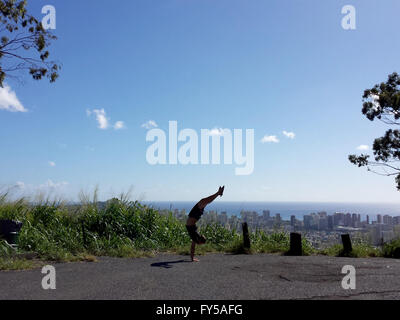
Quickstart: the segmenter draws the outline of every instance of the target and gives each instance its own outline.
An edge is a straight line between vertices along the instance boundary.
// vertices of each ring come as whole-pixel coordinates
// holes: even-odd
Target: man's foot
[[[193,257],[192,262],[199,262],[200,260],[196,258],[194,258]]]
[[[223,187],[219,187],[219,191],[218,192],[220,196],[222,196],[224,191],[224,185]]]

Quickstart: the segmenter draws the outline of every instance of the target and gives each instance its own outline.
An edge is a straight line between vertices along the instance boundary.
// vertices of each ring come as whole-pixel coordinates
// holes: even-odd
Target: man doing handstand
[[[219,187],[218,192],[206,198],[201,199],[192,209],[189,214],[186,225],[189,235],[192,240],[191,251],[191,258],[192,262],[198,262],[198,259],[194,258],[195,248],[196,244],[201,245],[205,243],[206,239],[201,235],[197,234],[197,228],[196,224],[204,212],[204,208],[210,203],[215,200],[218,196],[222,196],[224,191],[224,187]]]

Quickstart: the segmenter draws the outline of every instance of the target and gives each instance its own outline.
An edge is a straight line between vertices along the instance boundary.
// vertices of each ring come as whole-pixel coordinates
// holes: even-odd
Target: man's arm
[[[196,243],[193,241],[192,240],[191,251],[191,260],[194,262],[199,262],[197,261],[199,260],[194,258],[195,251],[195,247]]]

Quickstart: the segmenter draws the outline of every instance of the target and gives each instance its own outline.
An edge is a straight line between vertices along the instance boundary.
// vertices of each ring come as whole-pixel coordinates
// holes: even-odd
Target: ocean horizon
[[[376,220],[376,215],[381,214],[381,215],[400,216],[400,203],[351,203],[329,202],[260,202],[245,201],[241,202],[225,201],[216,201],[206,207],[205,211],[227,212],[228,216],[236,215],[239,216],[241,211],[255,211],[261,215],[263,210],[269,210],[272,217],[279,213],[284,220],[289,220],[291,215],[295,215],[297,219],[302,219],[304,215],[324,211],[331,215],[336,212],[351,213],[355,213],[364,216],[369,215],[370,220]],[[157,209],[181,210],[183,209],[188,213],[196,203],[191,201],[144,201],[145,204]]]

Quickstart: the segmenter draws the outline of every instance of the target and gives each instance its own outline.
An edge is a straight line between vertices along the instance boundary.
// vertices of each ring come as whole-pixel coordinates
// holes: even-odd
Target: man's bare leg
[[[224,191],[224,187],[219,187],[219,191],[214,194],[208,197],[204,198],[199,201],[198,206],[200,209],[204,209],[207,205],[215,200],[218,196],[222,196]]]

